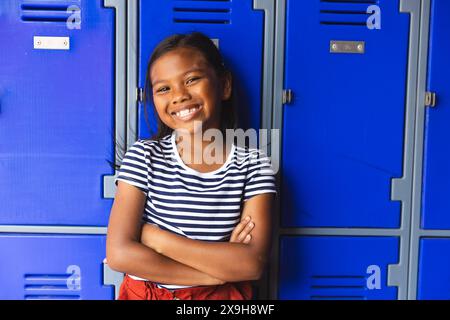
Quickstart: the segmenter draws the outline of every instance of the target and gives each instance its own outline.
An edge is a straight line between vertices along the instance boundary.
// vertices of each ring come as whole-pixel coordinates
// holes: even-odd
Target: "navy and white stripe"
[[[179,156],[175,141],[175,134],[165,136],[160,140],[160,144],[153,140],[138,140],[129,149],[123,159],[116,182],[123,181],[138,188],[147,195],[145,210],[143,218],[146,222],[156,224],[161,228],[192,239],[210,241],[229,241],[232,231],[240,221],[242,206],[243,202],[258,194],[267,193],[276,193],[275,180],[269,158],[257,149],[243,148],[233,145],[226,161],[222,167],[214,171],[205,173],[199,172],[185,165]],[[192,286],[184,286],[165,284],[157,285],[169,289],[187,288]],[[129,275],[134,279],[145,280],[134,276]]]

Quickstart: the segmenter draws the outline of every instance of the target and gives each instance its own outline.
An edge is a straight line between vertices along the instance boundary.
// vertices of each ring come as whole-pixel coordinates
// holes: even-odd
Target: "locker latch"
[[[282,103],[284,104],[288,104],[292,103],[293,99],[293,91],[289,89],[285,90],[283,90],[282,99]]]
[[[142,88],[137,88],[136,91],[137,102],[139,103],[143,103],[144,101],[144,89]]]
[[[428,107],[435,107],[436,105],[436,93],[434,92],[426,92],[425,95],[425,106]]]

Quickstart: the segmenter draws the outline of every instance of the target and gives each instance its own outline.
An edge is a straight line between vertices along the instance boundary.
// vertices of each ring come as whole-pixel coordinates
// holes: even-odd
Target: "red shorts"
[[[250,281],[227,283],[221,285],[205,286],[201,286],[190,288],[177,289],[173,291],[163,288],[158,288],[155,283],[149,281],[135,280],[126,275],[121,285],[118,300],[251,300],[253,293],[252,286]]]

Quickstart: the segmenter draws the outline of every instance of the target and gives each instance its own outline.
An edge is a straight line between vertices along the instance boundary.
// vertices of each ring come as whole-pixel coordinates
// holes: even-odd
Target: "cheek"
[[[167,118],[167,116],[165,112],[157,107],[156,108],[156,112],[160,119],[163,120],[166,118]]]
[[[215,84],[209,82],[205,82],[205,84],[196,89],[196,94],[197,94],[201,96],[210,103],[214,103],[214,104],[220,101],[221,101],[220,96],[218,91],[218,87],[214,85]]]
[[[170,121],[173,121],[172,117],[167,113],[166,104],[160,99],[155,99],[154,97],[153,102],[157,115],[161,121],[167,125],[168,125]]]
[[[166,103],[164,98],[154,96],[153,99],[153,103],[157,112],[160,116],[166,111],[166,107],[164,107],[168,104]]]

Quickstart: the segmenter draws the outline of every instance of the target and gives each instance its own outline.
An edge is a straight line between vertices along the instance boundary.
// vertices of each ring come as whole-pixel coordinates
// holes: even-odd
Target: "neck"
[[[218,135],[210,135],[206,137],[204,136],[203,132],[185,133],[175,132],[175,140],[180,156],[184,161],[196,164],[209,163],[207,164],[224,163],[231,148],[232,141],[226,141],[226,137],[222,134]]]

